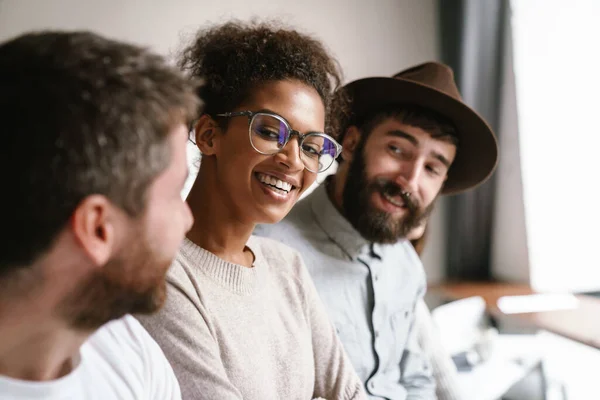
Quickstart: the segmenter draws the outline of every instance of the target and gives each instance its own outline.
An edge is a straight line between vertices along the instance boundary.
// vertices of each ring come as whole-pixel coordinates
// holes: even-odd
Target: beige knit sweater
[[[306,400],[319,397],[329,400],[366,398],[362,384],[354,371],[330,322],[299,254],[281,243],[265,238],[251,237],[247,245],[256,257],[252,269],[226,262],[186,239],[168,275],[168,290],[166,304],[158,314],[150,317],[139,317],[140,321],[160,345],[173,367],[180,383],[183,399]]]

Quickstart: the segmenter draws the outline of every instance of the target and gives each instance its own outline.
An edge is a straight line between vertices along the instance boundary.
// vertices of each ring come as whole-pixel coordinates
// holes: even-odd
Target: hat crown
[[[435,62],[427,62],[400,72],[393,76],[394,78],[404,80],[412,81],[422,85],[424,85],[437,90],[462,102],[462,98],[454,79],[454,72],[449,66]]]

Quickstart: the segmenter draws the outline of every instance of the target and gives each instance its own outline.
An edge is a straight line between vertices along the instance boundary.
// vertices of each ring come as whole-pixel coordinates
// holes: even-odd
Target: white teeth
[[[283,180],[277,180],[276,184],[275,185],[276,187],[285,191],[290,191],[292,186],[290,183],[282,181]]]
[[[283,181],[272,176],[260,173],[258,174],[257,174],[260,181],[276,188],[284,191],[287,192],[291,191],[293,185],[288,182]]]
[[[405,205],[403,201],[399,202],[390,196],[386,193],[385,192],[384,196],[388,201],[395,205],[399,207],[403,207]]]

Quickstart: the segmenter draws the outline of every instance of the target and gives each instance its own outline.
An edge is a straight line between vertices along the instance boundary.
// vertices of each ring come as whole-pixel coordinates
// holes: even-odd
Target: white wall
[[[494,278],[506,281],[530,284],[529,251],[526,233],[521,164],[521,152],[519,140],[519,133],[513,52],[513,38],[512,29],[506,29],[504,40],[504,58],[502,67],[501,110],[499,127],[498,131],[500,152],[500,157],[496,175],[496,200],[493,227],[492,270]]]
[[[600,131],[597,124],[599,106],[600,78],[598,67],[600,60],[600,47],[597,42],[600,35],[600,3],[596,0],[572,0],[567,8],[562,0],[512,1],[515,53],[515,67],[519,120],[519,141],[521,159],[526,230],[528,247],[530,284],[537,290],[556,291],[600,291],[600,257],[598,253],[598,227],[600,223],[600,195],[598,189],[598,150],[600,146]]]
[[[438,58],[437,0],[303,0],[218,0],[0,0],[0,41],[28,30],[49,28],[66,29],[88,29],[119,39],[146,45],[165,55],[172,56],[181,48],[182,38],[189,36],[198,27],[206,24],[225,21],[231,18],[246,19],[255,17],[266,18],[277,18],[323,40],[340,62],[345,72],[347,81],[367,76],[392,74],[413,64]],[[444,220],[442,203],[432,218],[430,238],[424,258],[429,275],[434,281],[441,279],[444,268],[442,228]]]
[[[266,18],[277,17],[321,38],[339,59],[349,80],[370,75],[389,75],[415,63],[438,58],[438,47],[436,17],[436,0],[379,0],[375,2],[364,0],[255,0],[249,1],[239,0],[4,0],[0,2],[0,40],[27,30],[46,28],[77,29],[90,29],[109,36],[146,45],[163,54],[168,54],[177,49],[182,35],[191,33],[199,26],[209,23],[226,21],[231,18],[246,19],[255,17]]]

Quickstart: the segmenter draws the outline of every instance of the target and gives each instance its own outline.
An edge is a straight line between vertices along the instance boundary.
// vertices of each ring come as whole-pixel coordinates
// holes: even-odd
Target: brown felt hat
[[[344,87],[351,99],[351,109],[350,124],[356,123],[366,116],[385,108],[396,105],[415,105],[432,110],[454,123],[458,140],[458,147],[456,157],[448,173],[448,177],[441,194],[456,194],[474,187],[484,182],[494,172],[498,159],[498,146],[496,138],[492,130],[483,118],[463,102],[455,82],[452,69],[446,65],[435,62],[427,62],[400,72],[392,77],[374,77],[361,79],[351,82]]]

